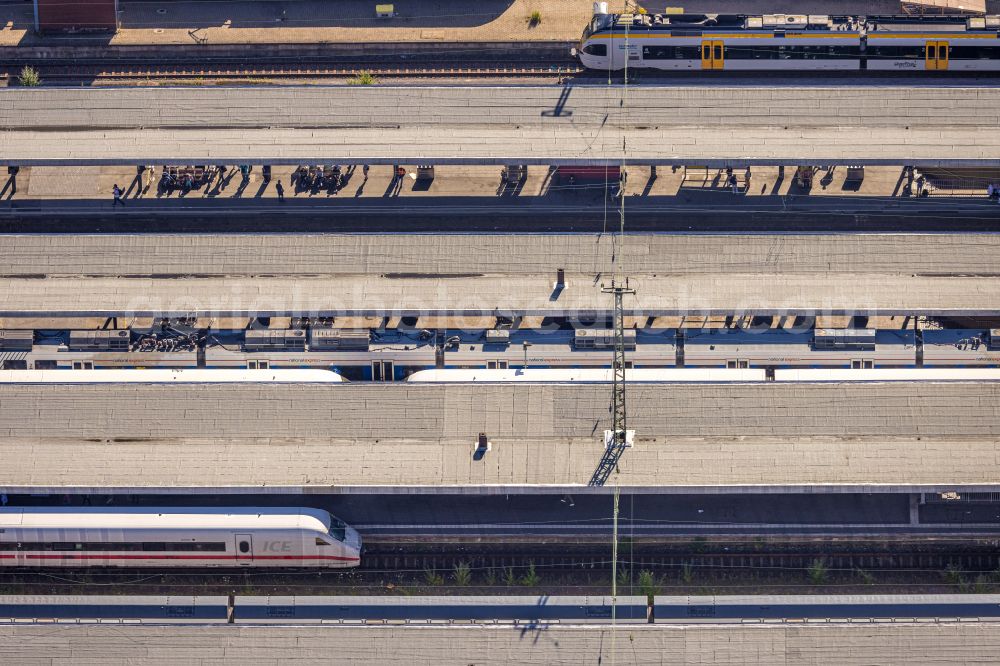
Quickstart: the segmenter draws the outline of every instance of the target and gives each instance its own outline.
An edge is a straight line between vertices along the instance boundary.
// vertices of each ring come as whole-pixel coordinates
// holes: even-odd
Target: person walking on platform
[[[114,184],[112,192],[113,192],[113,207],[120,205],[125,206],[124,202],[121,197],[122,197],[122,191],[118,184]]]
[[[748,195],[750,191],[751,179],[751,168],[748,166],[745,171],[744,178],[744,193]]]
[[[279,202],[284,202],[284,188],[280,180],[276,184],[276,189],[277,197]]]
[[[369,176],[369,172],[370,168],[369,165],[365,164],[364,166],[363,164],[363,175],[364,181],[367,181]]]
[[[739,192],[738,180],[735,174],[730,174],[729,179],[729,185],[731,186],[733,194],[738,194]]]

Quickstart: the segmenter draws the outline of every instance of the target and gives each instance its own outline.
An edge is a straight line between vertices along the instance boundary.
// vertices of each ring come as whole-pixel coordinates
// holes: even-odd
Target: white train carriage
[[[420,371],[409,376],[406,381],[415,383],[486,382],[508,383],[514,382],[567,383],[610,383],[614,380],[611,368],[481,369],[437,369]],[[625,378],[629,383],[748,382],[766,381],[766,370],[760,369],[675,368],[630,368],[625,370]]]
[[[930,17],[888,16],[861,17],[818,15],[774,14],[757,16],[729,14],[686,15],[654,14],[609,14],[605,3],[595,3],[595,14],[575,51],[585,68],[600,70],[621,70],[626,67],[694,71],[818,71],[829,70],[854,71],[1000,71],[1000,16],[972,17],[942,16]]]
[[[114,369],[0,370],[0,384],[46,384],[53,383],[66,384],[140,383],[171,384],[214,383],[337,383],[345,381],[342,375],[328,370],[306,369]]]
[[[358,532],[324,510],[308,508],[46,508],[0,508],[0,567],[126,567],[191,568],[195,567],[318,568],[346,568],[360,565],[361,541]]]
[[[925,367],[1000,367],[1000,329],[985,330],[967,329],[930,329],[922,332],[923,344],[923,362]]]
[[[581,63],[589,69],[620,70],[626,67],[689,71],[735,70],[771,71],[782,70],[859,70],[862,56],[860,24],[847,17],[781,14],[758,16],[731,15],[643,15],[597,13],[585,31],[577,51]]]
[[[1000,16],[971,17],[963,22],[946,22],[941,19],[880,20],[876,18],[869,21],[864,52],[867,70],[877,71],[1000,71]]]
[[[910,382],[918,381],[925,382],[985,382],[1000,381],[1000,368],[908,368],[886,369],[853,369],[833,368],[811,369],[795,368],[797,369],[776,369],[774,378],[775,382],[897,382],[901,381]]]
[[[826,367],[837,368],[911,367],[916,363],[916,342],[913,330],[831,329],[818,329],[803,331],[792,331],[781,329],[705,329],[685,331],[684,364],[690,367],[748,368],[763,367]]]

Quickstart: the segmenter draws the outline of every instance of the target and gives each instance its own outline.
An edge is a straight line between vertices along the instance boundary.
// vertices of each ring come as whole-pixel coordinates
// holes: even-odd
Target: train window
[[[607,57],[607,44],[588,44],[583,50],[583,52],[589,55],[600,57]]]
[[[652,45],[643,47],[643,58],[646,60],[696,60],[700,59],[700,51],[698,46],[693,46]]]
[[[1000,47],[990,46],[952,46],[950,49],[950,59],[974,60],[972,59],[989,60],[1000,59]]]
[[[775,59],[790,60],[804,60],[831,59],[848,57],[853,58],[860,58],[860,46],[795,45],[755,46],[735,46],[727,46],[726,58],[736,60],[771,60]]]
[[[245,541],[240,541],[239,544],[239,551],[242,553],[248,553],[250,549],[250,547],[249,542]]]
[[[331,537],[338,541],[343,542],[346,540],[346,524],[338,520],[332,523],[328,533]]]
[[[923,59],[925,56],[923,46],[895,46],[869,45],[865,54],[870,58],[879,59]]]
[[[319,537],[315,537],[315,545],[318,546],[324,547],[330,545],[326,541]]]
[[[224,542],[176,543],[150,542],[119,542],[115,543],[101,542],[25,542],[19,543],[7,542],[0,544],[0,550],[41,551],[58,551],[75,550],[82,551],[115,552],[145,551],[150,552],[175,551],[206,551],[225,552],[226,546]]]
[[[643,46],[642,52],[644,60],[668,60],[674,58],[674,50],[672,47],[664,45],[654,45],[652,46]]]

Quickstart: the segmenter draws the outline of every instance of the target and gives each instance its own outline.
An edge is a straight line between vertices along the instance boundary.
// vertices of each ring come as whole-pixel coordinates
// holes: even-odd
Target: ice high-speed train
[[[607,14],[606,3],[595,3],[595,14],[574,51],[584,67],[600,70],[621,70],[627,67],[665,70],[788,71],[792,70],[957,71],[1000,71],[1000,15],[980,17],[844,16],[775,14],[771,15],[713,14]]]
[[[324,510],[309,508],[93,508],[45,507],[45,508],[0,508],[0,567],[156,567],[160,568],[197,567],[264,568],[344,568],[359,566],[362,546],[358,532]]]
[[[149,383],[250,382],[282,382],[399,381],[418,371],[438,368],[491,369],[520,368],[599,368],[608,366],[615,336],[608,328],[584,328],[551,330],[522,328],[515,330],[441,331],[439,335],[384,329],[343,330],[325,329],[353,342],[333,349],[313,342],[315,330],[287,329],[240,331],[221,341],[208,341],[202,349],[144,350],[135,342],[142,336],[130,330],[64,331],[0,330],[0,381],[65,382],[92,383],[134,381]],[[715,368],[804,368],[1000,367],[1000,329],[927,328],[922,330],[738,328],[643,328],[625,330],[628,364],[636,368],[690,367]],[[119,375],[110,370],[143,369],[142,374]],[[289,370],[313,370],[289,375]],[[258,336],[268,336],[263,345]]]

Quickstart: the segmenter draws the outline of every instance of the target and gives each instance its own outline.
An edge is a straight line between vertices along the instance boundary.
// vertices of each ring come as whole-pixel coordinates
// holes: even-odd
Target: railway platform
[[[128,45],[185,45],[196,46],[223,44],[394,43],[509,42],[541,41],[572,42],[578,39],[592,15],[592,2],[580,0],[492,0],[477,2],[474,8],[458,0],[438,1],[394,2],[393,18],[376,17],[375,3],[364,0],[343,0],[334,6],[317,0],[289,0],[262,5],[231,0],[208,3],[179,0],[157,3],[121,2],[118,34],[41,38],[33,33],[33,12],[31,6],[3,5],[0,15],[8,27],[0,33],[0,46],[40,46],[61,43]],[[839,4],[839,13],[890,14],[900,11],[897,0],[852,0]],[[803,0],[782,10],[816,14],[830,11],[822,0]],[[778,11],[775,1],[747,0],[740,5],[743,12],[760,13]],[[708,0],[692,0],[683,5],[689,13],[720,11],[718,5]],[[664,2],[644,2],[649,11],[663,11]],[[541,10],[541,21],[531,25],[530,14]]]
[[[570,41],[577,40],[592,16],[592,3],[573,0],[483,0],[472,5],[455,0],[384,3],[393,5],[393,17],[378,17],[375,3],[362,0],[345,0],[334,5],[315,0],[295,0],[270,3],[265,5],[232,1],[205,3],[183,0],[158,3],[121,2],[118,33],[76,37],[73,41],[84,44],[107,43],[114,45],[213,45],[344,43],[358,44],[384,42],[405,43],[497,42]],[[33,34],[33,8],[5,4],[4,11],[9,28],[0,33],[0,45],[37,46],[66,43],[66,37],[47,38]],[[532,24],[528,19],[533,11],[541,11],[541,21]]]
[[[133,167],[22,167],[0,184],[0,231],[56,231],[180,229],[251,231],[309,230],[460,231],[586,231],[607,229],[607,212],[617,209],[618,169],[608,178],[576,180],[570,167],[531,166],[515,180],[504,180],[505,167],[471,166],[369,165],[342,165],[339,184],[333,175],[333,165],[327,165],[325,180],[317,181],[322,166],[252,167],[244,177],[237,165],[176,167],[159,165],[139,172]],[[816,171],[811,185],[803,182],[795,167],[753,167],[748,181],[746,169],[738,169],[737,193],[728,186],[725,168],[629,166],[625,186],[630,228],[637,231],[740,228],[821,231],[853,226],[862,231],[893,230],[992,230],[1000,223],[1000,207],[986,197],[987,185],[1000,182],[1000,169],[948,170],[948,177],[903,167],[871,167],[863,170],[835,167]],[[122,192],[122,204],[113,203],[112,192],[116,184]]]
[[[373,199],[437,200],[436,205],[493,198],[498,205],[516,202],[523,205],[539,205],[541,197],[550,203],[603,204],[607,194],[618,193],[620,168],[609,169],[607,176],[577,180],[572,167],[539,166],[525,169],[521,178],[505,179],[506,166],[436,166],[428,170],[420,165],[371,165],[366,176],[363,165],[342,165],[340,183],[334,183],[333,164],[320,167],[311,165],[252,167],[244,177],[238,165],[212,165],[200,166],[154,166],[139,173],[135,167],[23,167],[0,182],[0,211],[14,212],[18,206],[52,214],[76,214],[110,207],[112,187],[119,184],[125,204],[135,204],[143,212],[170,211],[169,202],[186,209],[245,200],[276,203],[278,183],[282,185],[284,203],[303,202],[318,203],[348,200],[355,205]],[[885,166],[857,170],[846,167],[812,168],[807,182],[795,166],[760,166],[750,170],[736,168],[737,191],[728,186],[726,169],[692,166],[652,167],[635,165],[626,168],[625,196],[633,206],[672,206],[686,204],[737,208],[749,202],[765,205],[776,197],[786,202],[810,196],[833,207],[840,205],[870,206],[889,205],[888,199],[934,198],[936,208],[948,201],[984,200],[989,183],[1000,184],[1000,168],[959,171],[951,177],[928,177],[907,167]],[[162,183],[164,171],[172,177],[168,184]],[[316,181],[316,174],[325,170],[325,179]],[[184,173],[192,177],[187,187]]]

